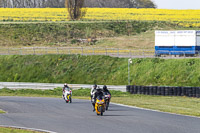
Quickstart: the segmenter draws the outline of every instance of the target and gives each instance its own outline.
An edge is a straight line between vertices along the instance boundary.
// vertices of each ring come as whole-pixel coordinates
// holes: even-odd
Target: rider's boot
[[[92,103],[93,107],[93,113],[95,110],[95,103]]]

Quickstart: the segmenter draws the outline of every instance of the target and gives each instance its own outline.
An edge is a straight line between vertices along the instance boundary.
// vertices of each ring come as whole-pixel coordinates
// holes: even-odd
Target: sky
[[[158,9],[200,9],[200,0],[151,0],[157,5]]]

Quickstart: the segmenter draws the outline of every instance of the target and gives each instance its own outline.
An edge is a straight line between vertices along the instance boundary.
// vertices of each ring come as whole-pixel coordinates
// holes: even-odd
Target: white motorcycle
[[[72,103],[72,91],[69,89],[65,89],[63,96],[63,98],[66,102],[66,103],[70,102],[68,103]]]

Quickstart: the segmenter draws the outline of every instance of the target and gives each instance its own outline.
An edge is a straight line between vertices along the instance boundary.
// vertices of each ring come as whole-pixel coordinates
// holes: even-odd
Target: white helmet
[[[68,86],[66,82],[64,85],[64,86]]]

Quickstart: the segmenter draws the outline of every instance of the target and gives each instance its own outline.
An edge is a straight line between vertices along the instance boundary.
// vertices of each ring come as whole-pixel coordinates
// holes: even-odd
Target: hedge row
[[[127,86],[126,91],[131,93],[132,94],[139,94],[150,95],[154,95],[171,96],[182,96],[195,97],[200,98],[200,87],[174,87],[158,86],[138,86],[132,85],[134,86]]]

